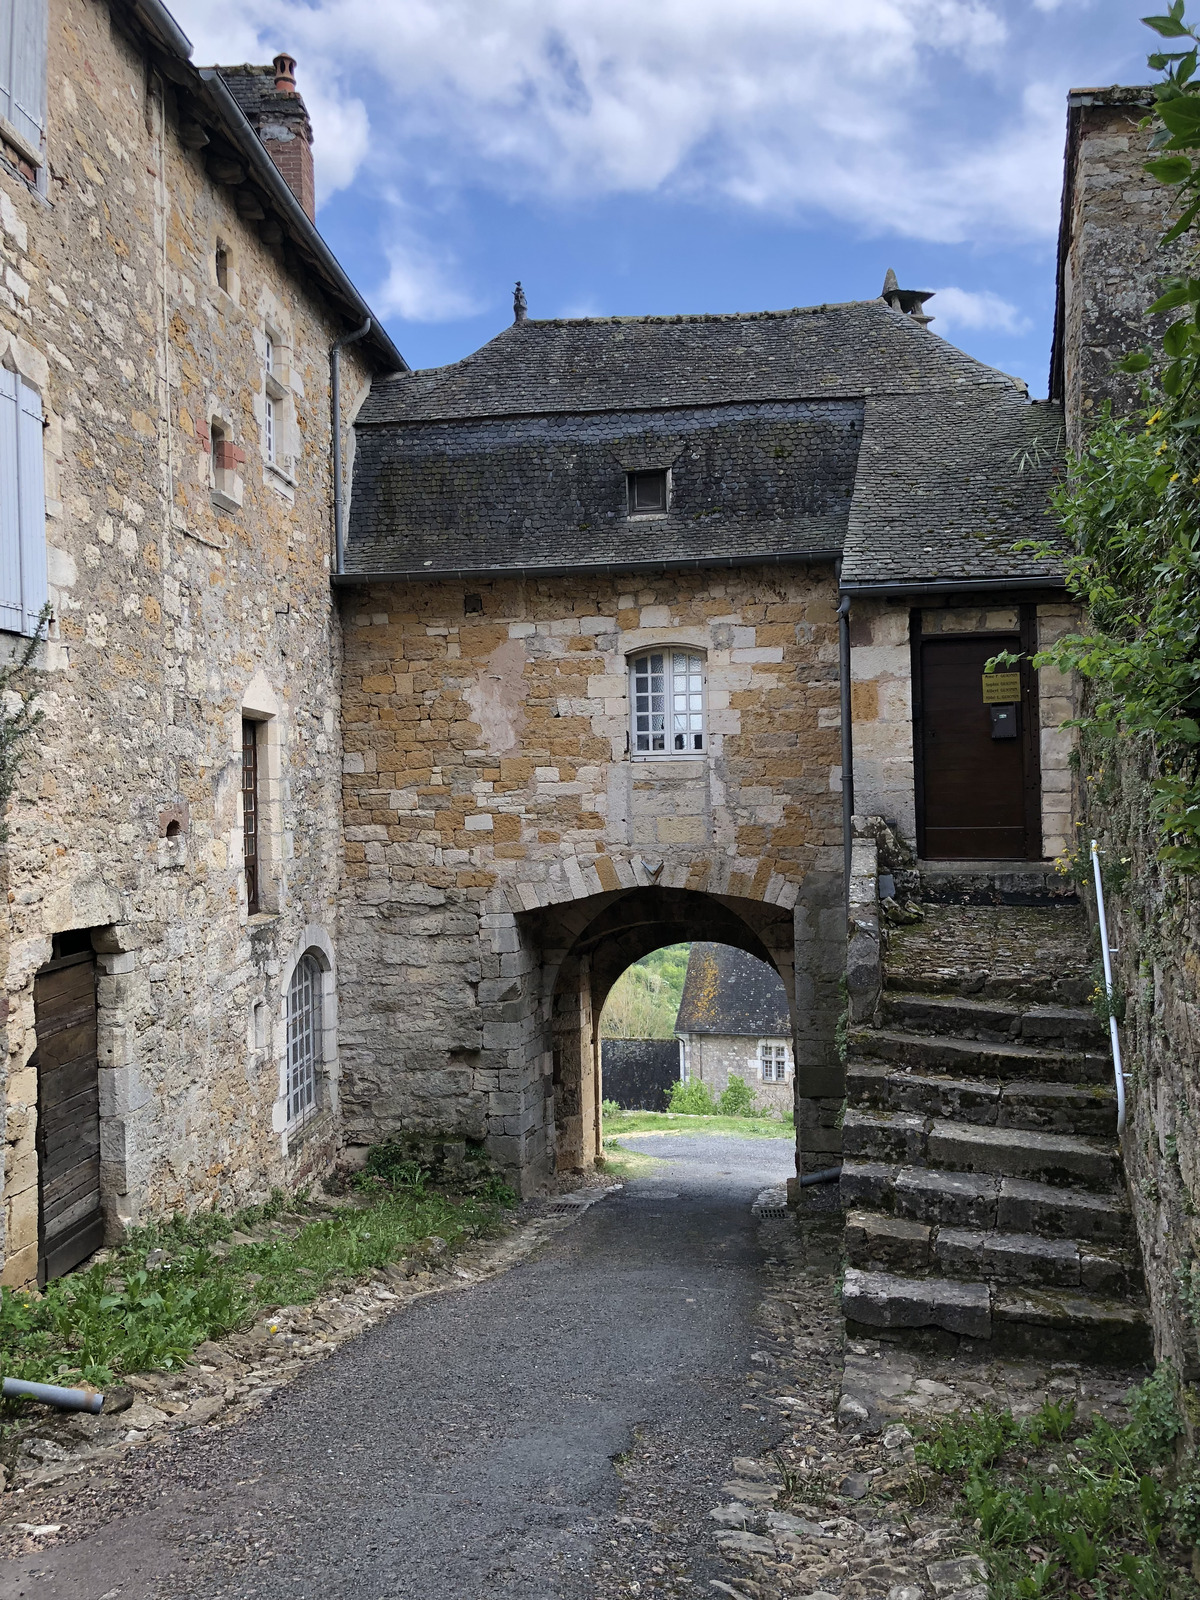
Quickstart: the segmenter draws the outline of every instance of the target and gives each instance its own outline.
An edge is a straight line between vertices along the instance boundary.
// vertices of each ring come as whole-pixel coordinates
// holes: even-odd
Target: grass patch
[[[627,1150],[617,1143],[609,1142],[603,1157],[599,1158],[596,1164],[599,1170],[623,1182],[651,1175],[653,1171],[665,1164],[660,1158],[638,1151]]]
[[[606,1139],[628,1133],[705,1134],[725,1134],[745,1137],[794,1139],[794,1119],[761,1116],[745,1117],[716,1114],[693,1115],[670,1112],[627,1111],[617,1110],[610,1112],[606,1108],[603,1118],[603,1132]]]
[[[104,1261],[50,1284],[43,1293],[0,1289],[0,1373],[37,1381],[85,1382],[103,1387],[120,1374],[181,1367],[200,1343],[246,1328],[269,1309],[303,1304],[441,1239],[448,1248],[500,1231],[504,1211],[516,1198],[482,1160],[460,1162],[457,1172],[419,1158],[411,1145],[377,1146],[341,1203],[275,1193],[268,1203],[232,1215],[180,1216],[132,1231]]]
[[[1200,1592],[1188,1569],[1200,1502],[1191,1468],[1174,1463],[1174,1443],[1182,1428],[1173,1373],[1165,1365],[1133,1395],[1130,1424],[1118,1429],[1098,1417],[1085,1429],[1075,1421],[1075,1405],[1046,1404],[1021,1422],[1007,1412],[981,1411],[944,1420],[916,1442],[919,1493],[944,1491],[973,1524],[976,1547],[989,1568],[989,1600],[1193,1600]]]

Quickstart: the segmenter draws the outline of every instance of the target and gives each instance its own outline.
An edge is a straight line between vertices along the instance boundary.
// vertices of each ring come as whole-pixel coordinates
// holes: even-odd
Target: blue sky
[[[1045,392],[1067,88],[1146,80],[1151,35],[1128,0],[382,0],[173,0],[198,62],[267,61],[282,48],[298,57],[298,84],[314,118],[321,229],[414,367],[456,361],[509,323],[513,280],[523,280],[532,317],[753,310],[877,296],[889,265],[905,287],[936,289],[934,331]]]

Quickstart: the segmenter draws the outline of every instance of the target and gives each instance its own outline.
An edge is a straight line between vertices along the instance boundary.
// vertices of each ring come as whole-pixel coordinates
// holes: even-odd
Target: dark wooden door
[[[1035,758],[1032,743],[1029,671],[1022,665],[1018,692],[1008,707],[985,702],[984,667],[1001,649],[1019,653],[1022,647],[1019,635],[1007,637],[969,635],[921,639],[918,734],[921,853],[929,859],[1028,859],[1041,852],[1037,823]]]
[[[100,1140],[95,957],[89,950],[53,961],[35,976],[36,1060],[38,1093],[37,1145],[39,1157],[40,1218],[39,1281],[43,1283],[66,1273],[101,1246],[103,1235],[100,1188]]]

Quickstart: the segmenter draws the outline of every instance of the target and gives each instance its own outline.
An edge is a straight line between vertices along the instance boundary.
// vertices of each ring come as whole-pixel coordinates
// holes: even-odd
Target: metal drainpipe
[[[330,354],[331,374],[331,442],[333,462],[333,512],[335,527],[335,573],[341,575],[343,571],[343,477],[340,387],[340,352],[343,347],[356,342],[367,336],[374,323],[369,316],[360,328],[341,337],[333,343]]]
[[[853,841],[852,824],[854,809],[853,747],[852,743],[849,615],[851,600],[849,595],[843,595],[837,609],[839,624],[839,664],[842,778],[842,805],[844,864],[844,880],[847,914],[849,915]]]

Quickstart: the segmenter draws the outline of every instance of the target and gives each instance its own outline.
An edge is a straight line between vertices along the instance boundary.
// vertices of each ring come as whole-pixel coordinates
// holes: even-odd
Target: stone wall
[[[1163,249],[1159,242],[1167,227],[1175,191],[1156,182],[1144,169],[1152,130],[1139,127],[1151,106],[1151,94],[1144,88],[1118,88],[1075,91],[1069,98],[1067,151],[1051,397],[1064,401],[1069,448],[1078,450],[1089,420],[1108,399],[1121,411],[1137,403],[1139,378],[1113,373],[1114,362],[1148,345],[1155,327],[1144,315],[1157,296],[1164,278],[1187,268],[1186,252],[1181,243]]]
[[[841,1095],[833,1038],[843,955],[834,580],[827,566],[668,574],[632,585],[618,577],[359,586],[345,591],[344,743],[347,892],[343,910],[343,1097],[349,1136],[364,1142],[401,1123],[484,1129],[496,1153],[530,1185],[553,1164],[590,1159],[589,1030],[611,983],[631,960],[677,938],[723,938],[774,962],[792,997],[799,1092]],[[710,745],[703,757],[630,760],[627,657],[651,645],[685,645],[705,653]],[[553,1104],[583,1094],[569,1129],[555,1122]],[[641,921],[620,923],[620,907],[642,894]],[[603,925],[621,961],[610,961],[596,929]]]
[[[45,719],[27,753],[4,854],[8,896],[5,1248],[7,1282],[26,1281],[37,1259],[33,978],[62,930],[91,928],[98,955],[104,1195],[110,1223],[213,1202],[245,1202],[321,1166],[331,1151],[336,1100],[336,1010],[332,971],[327,982],[325,1112],[300,1146],[289,1140],[281,1091],[284,992],[294,963],[308,946],[335,967],[334,919],[340,866],[337,620],[330,601],[328,348],[343,324],[305,293],[176,136],[173,95],[96,0],[51,0],[49,43],[49,206],[6,169],[0,169],[0,227],[5,265],[0,297],[0,359],[40,393],[46,413],[47,534],[54,621],[37,680]],[[263,721],[264,901],[262,915],[248,917],[242,867],[240,774],[242,714]],[[268,329],[275,341],[285,439],[277,471],[265,461],[263,356]],[[215,418],[239,453],[214,499],[208,429]],[[366,378],[359,354],[345,355],[346,391],[351,400]],[[228,291],[215,281],[216,240],[229,250]]]
[[[760,1076],[759,1057],[759,1039],[754,1037],[693,1033],[686,1038],[686,1058],[688,1079],[703,1082],[716,1100],[728,1086],[731,1073],[739,1076],[751,1091],[758,1107],[784,1115],[792,1115],[794,1107],[792,1063],[789,1056],[787,1081],[766,1083]]]

